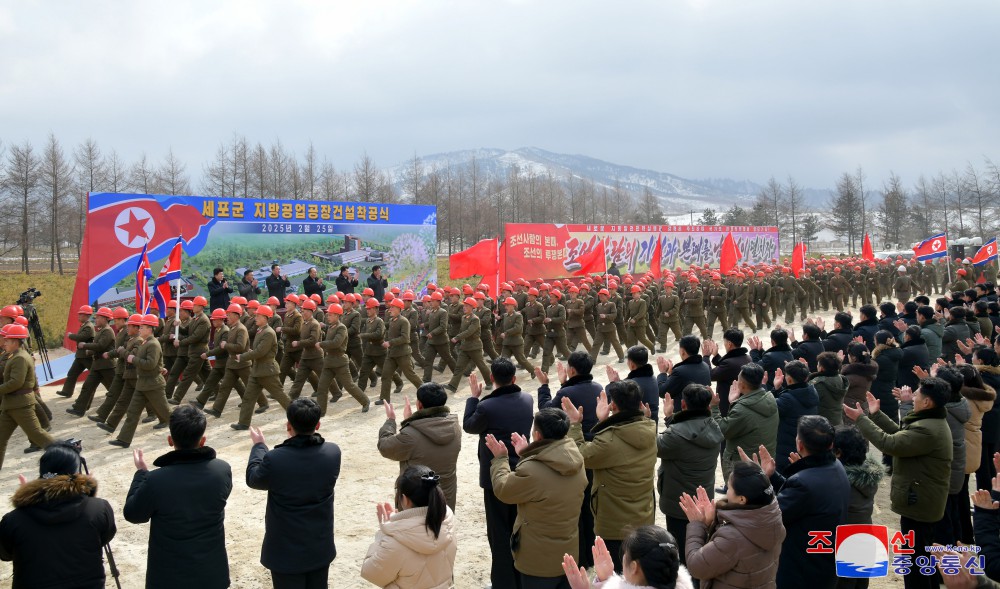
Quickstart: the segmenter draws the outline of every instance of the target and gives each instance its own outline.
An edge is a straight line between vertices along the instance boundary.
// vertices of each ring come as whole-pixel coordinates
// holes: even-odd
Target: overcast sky
[[[920,172],[930,175],[1000,156],[1000,32],[1000,1],[655,0],[651,1],[509,0],[294,2],[110,2],[7,2],[0,6],[0,141],[42,143],[50,130],[70,145],[90,136],[130,161],[144,151],[159,161],[170,147],[187,163],[197,188],[202,165],[234,131],[266,143],[278,137],[288,149],[301,154],[310,141],[340,169],[351,167],[364,150],[384,167],[413,156],[478,147],[514,148],[532,146],[695,178],[724,177],[759,181],[791,174],[810,187],[831,188],[838,173],[863,165],[870,179],[880,180],[895,169],[909,186]]]

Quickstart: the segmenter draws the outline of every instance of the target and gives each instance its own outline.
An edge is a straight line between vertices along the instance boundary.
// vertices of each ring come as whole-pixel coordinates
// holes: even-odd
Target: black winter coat
[[[334,510],[335,486],[341,469],[341,450],[335,443],[325,442],[319,433],[308,435],[297,435],[286,440],[269,451],[265,443],[256,444],[252,447],[246,473],[246,481],[249,488],[268,491],[265,519],[265,533],[261,553],[261,564],[273,572],[285,574],[300,574],[329,566],[336,556],[334,537]]]
[[[31,481],[16,490],[12,499],[15,509],[0,519],[0,559],[13,562],[13,576],[12,589],[104,589],[105,581],[102,547],[114,538],[116,531],[113,510],[107,501],[95,497],[98,481],[87,475],[59,476]]]
[[[711,369],[710,378],[716,382],[716,392],[719,398],[719,409],[722,416],[727,416],[730,405],[728,398],[729,390],[733,381],[738,379],[740,371],[744,365],[750,363],[751,359],[745,347],[736,348],[722,356],[715,355],[711,360],[715,367]]]
[[[984,414],[981,427],[983,443],[987,443],[991,441],[996,445],[1000,445],[1000,403],[995,402],[991,410]],[[991,387],[1000,394],[1000,367],[986,366],[977,366],[985,384]]]
[[[319,278],[315,279],[307,276],[303,281],[303,291],[306,296],[309,296],[316,293],[322,297],[325,288],[325,284],[321,286],[318,282]]]
[[[930,356],[924,338],[915,338],[901,344],[902,356],[899,363],[896,386],[900,387],[905,386],[910,386],[912,390],[916,391],[919,386],[919,380],[913,372],[913,368],[917,366],[929,371],[930,361]]]
[[[792,355],[794,359],[798,359],[803,361],[808,365],[810,372],[817,372],[817,358],[820,353],[826,351],[823,342],[816,340],[807,340],[794,343],[792,351]]]
[[[575,407],[582,407],[583,411],[582,430],[586,440],[591,440],[594,434],[591,430],[598,421],[596,413],[597,399],[603,387],[593,381],[593,376],[589,374],[572,376],[563,384],[554,398],[552,398],[548,383],[540,385],[538,392],[538,409],[551,408],[561,409],[563,397],[569,397]]]
[[[268,297],[277,297],[280,303],[284,305],[284,298],[286,295],[286,289],[291,286],[290,281],[282,278],[281,276],[276,276],[272,273],[267,276],[265,280],[265,284],[268,290]]]
[[[657,377],[658,394],[661,399],[669,393],[673,400],[674,412],[680,412],[681,394],[684,388],[691,383],[711,386],[711,369],[703,360],[701,355],[692,355],[674,365],[670,374],[660,373]]]
[[[381,302],[384,298],[385,290],[388,286],[387,278],[379,278],[372,274],[367,279],[367,287],[372,289],[377,300]]]
[[[833,589],[837,583],[836,568],[833,554],[810,554],[806,552],[809,540],[809,532],[815,530],[835,530],[838,525],[845,524],[851,499],[851,487],[844,468],[830,450],[821,454],[807,456],[790,465],[780,474],[776,471],[771,477],[771,483],[776,491],[786,533],[781,552],[776,580],[777,589],[800,589],[807,578],[809,589]]]
[[[806,383],[797,383],[783,387],[775,396],[779,419],[777,435],[775,460],[778,470],[782,472],[789,463],[789,453],[796,451],[797,424],[801,416],[818,414],[819,396],[813,385]]]
[[[511,470],[515,468],[518,458],[510,439],[512,433],[516,432],[526,437],[530,435],[534,415],[533,400],[529,394],[522,392],[519,386],[513,384],[499,387],[481,399],[471,397],[467,399],[463,420],[463,429],[466,433],[480,435],[477,452],[480,465],[480,487],[484,489],[493,489],[490,471],[493,454],[485,445],[485,436],[491,434],[508,447],[508,457]]]
[[[653,367],[649,364],[637,367],[635,371],[630,371],[625,380],[631,380],[638,385],[642,393],[643,402],[649,406],[651,413],[650,417],[656,422],[658,422],[658,414],[659,402],[658,385],[654,375]],[[585,437],[589,433],[585,431]]]
[[[974,535],[977,544],[981,550],[980,554],[984,556],[984,571],[989,578],[995,580],[1000,578],[1000,510],[984,509],[975,506],[973,515]],[[1000,492],[990,491],[993,501],[1000,501]]]
[[[234,288],[227,286],[223,286],[223,282],[218,282],[214,277],[208,282],[207,287],[209,292],[210,298],[209,302],[210,306],[210,310],[214,310],[218,308],[226,309],[230,303],[230,293],[234,292]]]
[[[846,352],[847,346],[854,337],[861,336],[869,350],[874,349],[875,345],[874,336],[880,328],[877,321],[873,319],[871,320],[863,320],[856,325],[852,333],[852,337],[844,344],[842,349]],[[831,351],[840,351],[838,350],[828,350]]]
[[[762,367],[766,372],[764,383],[762,385],[766,390],[773,391],[773,380],[776,370],[780,368],[783,369],[786,363],[793,360],[792,351],[788,345],[772,347],[766,351],[754,350],[749,351],[751,359]]]
[[[895,313],[882,317],[877,324],[878,330],[884,330],[890,332],[895,339],[899,340],[901,332],[894,324],[895,321],[902,318]],[[870,347],[869,350],[874,349]]]
[[[337,291],[340,293],[354,293],[359,282],[357,278],[352,278],[348,275],[339,274],[337,277],[335,282]]]
[[[217,458],[213,448],[203,447],[192,450],[175,450],[157,458],[153,464],[159,468],[152,471],[136,471],[124,505],[123,513],[126,520],[136,524],[151,522],[147,555],[146,588],[174,588],[188,585],[212,589],[229,587],[230,582],[224,523],[226,503],[232,489],[231,465]]]
[[[871,385],[870,391],[879,399],[892,398],[892,390],[896,385],[900,366],[904,353],[899,347],[881,347],[877,346],[873,352],[873,360],[878,365],[878,370],[874,380]]]

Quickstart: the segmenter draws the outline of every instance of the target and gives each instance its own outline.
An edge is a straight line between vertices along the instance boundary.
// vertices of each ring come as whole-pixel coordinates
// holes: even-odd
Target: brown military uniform
[[[501,355],[516,359],[519,365],[531,375],[534,375],[534,368],[524,355],[524,343],[523,332],[524,318],[518,311],[502,314],[498,328],[499,332],[501,349]]]
[[[389,318],[385,339],[389,344],[383,366],[382,375],[382,384],[380,400],[384,402],[390,400],[390,379],[399,380],[398,372],[401,372],[417,389],[423,384],[416,374],[413,367],[410,343],[410,325],[406,318],[401,315],[394,318]],[[401,388],[401,381],[397,391]]]
[[[218,385],[216,396],[212,409],[212,414],[217,416],[221,415],[232,389],[236,388],[238,394],[246,401],[246,385],[250,382],[251,360],[241,357],[238,362],[235,357],[244,353],[250,348],[251,338],[245,326],[241,323],[229,328],[225,335],[225,350],[226,354],[224,362],[222,356],[216,356],[217,365],[224,364],[224,374]],[[268,406],[267,400],[262,391],[258,393],[256,401],[262,409]],[[208,354],[213,354],[217,350],[211,350]]]
[[[295,373],[295,377],[289,395],[289,399],[297,399],[300,395],[306,380],[311,379],[315,381],[313,385],[314,391],[318,391],[318,379],[323,369],[323,350],[315,345],[323,340],[321,323],[314,316],[311,320],[302,322],[299,337],[294,348],[299,356],[298,366]]]
[[[67,412],[80,416],[89,410],[99,384],[103,384],[108,392],[114,379],[115,370],[114,361],[110,356],[115,344],[115,334],[112,326],[108,325],[95,333],[94,339],[89,342],[80,343],[78,347],[83,349],[91,355],[91,366],[78,398]],[[108,358],[103,357],[105,353],[110,353]]]
[[[290,401],[283,389],[279,376],[280,370],[275,358],[278,346],[276,333],[268,326],[259,330],[254,339],[253,346],[249,351],[240,354],[240,361],[251,360],[252,364],[250,377],[246,389],[244,400],[240,407],[239,425],[248,427],[251,423],[254,409],[253,400],[265,389],[276,402],[285,410]]]
[[[163,364],[160,343],[156,337],[151,337],[139,345],[135,353],[134,362],[137,374],[135,389],[127,409],[124,422],[118,436],[117,440],[127,445],[131,443],[143,409],[148,402],[161,423],[168,423],[170,412],[165,393],[166,382],[162,374]]]
[[[652,341],[648,337],[647,331],[648,325],[648,301],[640,296],[639,298],[633,298],[628,301],[628,308],[629,318],[626,327],[630,341],[635,341],[647,347],[650,352],[656,349]]]
[[[454,372],[456,368],[454,360],[451,354],[451,348],[448,336],[448,312],[442,308],[429,310],[426,317],[426,326],[427,354],[424,360],[424,368],[423,381],[432,383],[432,372],[435,357],[440,356],[443,363]]]
[[[127,339],[123,349],[119,349],[120,360],[125,366],[122,378],[122,390],[117,400],[104,420],[106,426],[105,431],[113,432],[118,426],[128,410],[135,392],[135,388],[138,376],[135,363],[127,363],[128,355],[135,355],[143,341],[139,334]],[[146,403],[147,413],[152,414],[152,406]]]
[[[453,391],[457,390],[460,381],[466,370],[478,367],[485,383],[490,383],[490,372],[483,358],[482,345],[480,334],[479,318],[473,313],[467,314],[463,313],[460,330],[454,338],[458,340],[459,355],[456,363],[456,369],[447,387]]]
[[[3,381],[0,385],[0,467],[1,469],[8,441],[16,428],[20,427],[33,445],[44,449],[55,440],[41,426],[36,416],[34,408],[35,402],[34,389],[36,384],[33,358],[22,348],[8,358],[3,368]]]
[[[187,336],[181,339],[180,345],[187,348],[187,362],[176,389],[170,398],[173,404],[177,404],[182,401],[188,390],[202,371],[205,361],[200,355],[208,351],[211,329],[211,324],[207,315],[203,312],[191,317],[187,327]]]
[[[544,340],[543,352],[542,371],[546,373],[554,362],[553,348],[557,349],[564,359],[568,357],[570,352],[566,344],[566,334],[565,330],[566,314],[565,307],[558,303],[550,304],[545,309],[545,324],[546,330]]]
[[[106,396],[103,402],[98,408],[95,414],[91,419],[100,422],[105,421],[118,400],[124,385],[124,376],[126,364],[126,357],[121,354],[124,350],[125,345],[128,340],[127,327],[122,327],[116,335],[114,346],[108,353],[110,358],[115,360],[114,378]]]
[[[624,361],[624,353],[618,339],[616,320],[618,309],[614,302],[610,301],[606,302],[598,302],[595,308],[597,314],[596,325],[597,334],[591,349],[598,353],[606,343],[613,347],[618,357],[618,362]]]
[[[324,340],[319,344],[325,353],[322,372],[319,381],[319,387],[317,391],[317,399],[322,415],[326,414],[328,402],[337,402],[345,389],[367,412],[370,402],[368,398],[352,379],[348,368],[349,360],[347,353],[349,337],[347,327],[338,321],[337,325],[329,325]],[[334,394],[329,398],[329,389],[334,387]]]
[[[366,318],[363,325],[363,330],[359,336],[364,346],[362,363],[360,369],[358,384],[363,391],[368,387],[369,378],[373,384],[376,379],[371,375],[377,366],[380,370],[384,364],[386,352],[382,345],[385,334],[385,326],[383,320],[377,316],[373,318]],[[397,375],[393,375],[395,384],[402,385],[402,379]]]
[[[364,319],[357,309],[351,309],[349,313],[346,309],[340,323],[344,324],[348,331],[348,342],[347,353],[349,361],[349,369],[353,379],[357,379],[358,377],[363,356],[363,349],[360,338],[360,334],[363,327]],[[358,382],[358,386],[362,388],[366,387],[367,383]]]
[[[77,343],[77,349],[75,353],[74,360],[67,374],[66,379],[62,388],[57,394],[64,397],[72,397],[76,383],[83,372],[90,369],[92,357],[90,353],[85,349],[81,348],[79,344],[89,342],[93,340],[95,334],[93,324],[89,321],[80,325],[77,332],[68,334],[69,339]]]
[[[675,337],[675,341],[681,339],[680,319],[681,301],[679,296],[671,291],[670,294],[665,293],[660,295],[659,300],[659,311],[657,314],[657,326],[659,349],[660,352],[665,352],[667,344],[668,334],[672,331]]]
[[[704,310],[704,293],[696,285],[692,285],[692,287],[684,293],[683,298],[684,324],[681,332],[690,335],[693,325],[697,325],[703,338],[708,337],[709,331],[706,326]]]
[[[491,309],[485,305],[476,309],[475,312],[480,320],[481,336],[484,352],[484,356],[488,357],[492,362],[498,355],[493,342],[493,314]]]
[[[536,299],[535,303],[527,302],[522,312],[526,327],[524,335],[525,336],[524,351],[525,355],[533,359],[537,356],[537,350],[541,349],[544,345],[545,328],[543,323],[545,316],[545,307]]]
[[[716,321],[718,321],[723,331],[728,330],[728,317],[726,305],[728,297],[728,289],[721,285],[717,286],[713,285],[708,288],[708,311],[706,324],[708,329],[707,337],[712,339]]]
[[[752,331],[756,331],[757,327],[751,315],[750,310],[753,285],[748,282],[741,282],[734,285],[734,312],[733,323],[738,325],[740,317]]]
[[[582,344],[584,348],[589,354],[593,355],[589,340],[585,322],[586,310],[586,304],[583,298],[578,297],[575,300],[571,299],[566,302],[565,306],[567,318],[566,323],[567,346],[570,351],[575,350],[578,344]]]

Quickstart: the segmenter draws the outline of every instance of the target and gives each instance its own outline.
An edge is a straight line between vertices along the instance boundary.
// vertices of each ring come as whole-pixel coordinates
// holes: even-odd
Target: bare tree
[[[861,199],[856,177],[845,172],[836,183],[836,191],[832,196],[829,204],[830,214],[830,219],[827,225],[837,235],[846,238],[848,242],[849,253],[854,255],[856,242],[861,238],[861,223],[857,213],[860,208]]]
[[[769,218],[773,220],[773,225],[782,231],[781,212],[781,204],[785,197],[785,191],[781,184],[772,176],[765,187],[761,191],[758,195],[758,200],[763,210],[767,210]]]
[[[85,142],[78,146],[74,153],[74,157],[78,174],[77,179],[80,189],[77,194],[77,203],[79,214],[77,221],[76,242],[78,258],[81,251],[85,220],[88,209],[88,197],[90,193],[104,191],[106,184],[106,170],[100,148],[94,139],[88,138]]]
[[[44,192],[48,201],[48,214],[50,257],[50,272],[56,271],[57,262],[59,275],[63,275],[63,265],[60,244],[61,236],[59,228],[63,219],[64,203],[69,193],[73,188],[73,180],[74,168],[67,159],[60,144],[54,134],[50,134],[44,150],[40,167],[40,187]]]
[[[106,170],[106,188],[115,194],[128,189],[128,168],[126,164],[120,157],[116,150],[112,149],[109,155],[104,162]]]
[[[970,162],[966,168],[962,184],[963,190],[968,196],[968,205],[972,210],[977,234],[985,244],[990,233],[989,210],[994,205],[997,195],[992,189],[991,185],[976,169]]]
[[[313,144],[310,140],[303,162],[301,169],[301,176],[302,190],[306,199],[311,200],[316,200],[320,174],[320,166],[317,159],[317,155]]]
[[[903,247],[904,224],[907,217],[907,195],[900,179],[894,172],[890,172],[890,178],[884,183],[882,193],[882,202],[876,212],[876,218],[878,222],[878,230],[882,236],[885,244],[894,244],[894,247]]]
[[[188,178],[185,173],[186,165],[180,160],[176,156],[170,147],[163,161],[157,170],[156,175],[159,184],[168,195],[183,195],[190,194],[191,190]]]
[[[799,229],[800,219],[804,205],[803,191],[791,175],[788,178],[788,185],[784,192],[783,207],[787,221],[785,226],[791,230],[793,245],[799,241]]]
[[[865,190],[864,183],[867,178],[863,171],[863,168],[859,165],[855,174],[855,182],[861,211],[860,228],[860,235],[867,234],[867,212],[868,194]]]
[[[213,160],[206,165],[204,170],[203,189],[208,195],[219,196],[226,196],[230,194],[227,188],[231,176],[229,168],[230,162],[230,155],[224,144],[220,143],[217,149]]]
[[[361,202],[374,202],[378,183],[378,170],[372,158],[365,152],[359,161],[355,164],[352,179],[352,196]]]
[[[21,271],[30,275],[29,256],[29,251],[31,235],[29,231],[30,219],[29,213],[34,207],[39,187],[40,175],[40,162],[30,142],[26,141],[19,145],[11,146],[7,161],[7,167],[4,177],[4,183],[15,205],[12,210],[19,210],[19,220],[21,229],[19,237],[19,243],[21,251]]]
[[[152,167],[145,153],[142,153],[138,161],[132,166],[129,183],[131,187],[131,191],[141,194],[152,194],[158,191],[158,185],[155,171]]]

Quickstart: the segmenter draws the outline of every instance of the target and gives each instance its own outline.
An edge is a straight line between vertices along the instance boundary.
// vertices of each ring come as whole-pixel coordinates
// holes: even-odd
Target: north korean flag
[[[986,264],[997,256],[997,247],[996,238],[994,237],[980,248],[972,260],[972,263],[977,266],[981,266]]]
[[[89,195],[87,220],[77,280],[73,296],[73,308],[93,302],[124,278],[134,273],[145,244],[151,261],[166,258],[179,236],[183,236],[184,250],[190,257],[196,254],[204,247],[209,232],[216,220],[201,215],[201,199],[195,197],[133,194],[97,193]],[[75,329],[75,316],[71,313],[68,329]]]
[[[947,255],[947,237],[945,233],[940,233],[926,239],[913,248],[914,254],[919,261],[924,261],[945,256]]]

